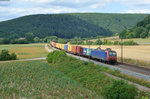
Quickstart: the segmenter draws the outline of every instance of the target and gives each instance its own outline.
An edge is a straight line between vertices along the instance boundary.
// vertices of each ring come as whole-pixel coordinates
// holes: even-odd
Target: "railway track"
[[[84,61],[93,62],[95,64],[105,66],[110,68],[114,70],[119,70],[121,73],[136,77],[137,78],[143,79],[149,81],[150,81],[150,69],[144,68],[145,67],[140,67],[135,65],[125,64],[126,63],[121,64],[123,63],[119,63],[116,65],[112,65],[103,63],[99,61],[95,60],[85,57],[78,56],[73,54],[67,53],[69,56],[72,56],[79,59]],[[49,46],[53,48],[55,50],[59,50],[61,49],[57,49],[53,47],[49,44]]]
[[[119,67],[120,67],[128,70],[140,73],[147,75],[149,75],[150,77],[150,69],[148,68],[141,67],[136,65],[134,65],[123,63],[117,63],[119,64],[114,66]]]

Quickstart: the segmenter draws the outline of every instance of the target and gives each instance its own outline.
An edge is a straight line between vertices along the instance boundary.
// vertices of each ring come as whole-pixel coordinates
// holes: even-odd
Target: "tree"
[[[10,55],[8,50],[2,50],[0,54],[0,61],[12,60],[16,60],[17,58],[16,54],[14,53],[13,53]]]
[[[102,41],[99,39],[97,40],[92,44],[95,45],[102,45]]]
[[[67,40],[63,39],[58,39],[58,43],[61,43],[66,44],[67,42]]]
[[[40,42],[40,38],[39,37],[35,37],[34,40],[35,43],[39,43]]]
[[[9,38],[6,38],[2,39],[1,43],[4,44],[9,44],[10,43],[10,39]]]
[[[26,33],[25,36],[26,40],[30,41],[28,42],[33,42],[34,36],[34,34],[32,33]]]
[[[144,32],[143,31],[140,35],[141,38],[145,38],[148,37],[148,33]]]

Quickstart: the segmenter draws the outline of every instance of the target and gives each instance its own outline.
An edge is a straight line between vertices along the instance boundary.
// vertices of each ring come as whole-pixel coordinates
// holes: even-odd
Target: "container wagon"
[[[64,50],[67,51],[68,51],[68,45],[66,43],[64,46]]]
[[[83,47],[79,46],[77,46],[77,54],[79,55],[83,55]]]

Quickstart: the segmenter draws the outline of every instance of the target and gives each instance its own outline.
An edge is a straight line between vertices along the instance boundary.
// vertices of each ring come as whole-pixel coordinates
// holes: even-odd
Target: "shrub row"
[[[17,59],[17,57],[15,53],[9,54],[9,51],[7,50],[2,50],[0,54],[0,61],[15,60]]]
[[[138,90],[134,85],[130,85],[123,81],[118,80],[114,80],[114,79],[107,76],[101,72],[99,71],[108,70],[105,68],[98,68],[101,67],[93,64],[93,63],[81,61],[72,57],[66,55],[66,53],[61,51],[54,51],[48,55],[47,60],[53,67],[62,72],[71,78],[79,82],[84,86],[88,88],[93,91],[94,91],[98,94],[103,95],[104,98],[109,99],[133,99],[137,97]]]

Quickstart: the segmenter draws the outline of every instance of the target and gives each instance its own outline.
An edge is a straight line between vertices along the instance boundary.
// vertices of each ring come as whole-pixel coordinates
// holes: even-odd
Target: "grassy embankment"
[[[3,49],[7,49],[10,53],[14,53],[12,52],[16,53],[18,59],[28,59],[33,58],[46,57],[47,53],[47,52],[44,47],[46,45],[44,44],[18,44],[14,45],[0,45],[0,51]]]
[[[103,71],[122,77],[123,78],[131,78],[124,75],[122,75],[117,71],[113,71],[107,68],[95,65],[91,63],[86,62],[70,57],[62,59],[58,59],[56,63],[54,64],[49,64],[45,61],[31,61],[21,62],[5,63],[1,63],[0,66],[1,69],[0,74],[1,81],[0,86],[0,97],[3,98],[56,98],[89,98],[96,99],[96,98],[100,99],[101,97],[101,93],[104,89],[102,88],[108,86],[114,81],[114,79],[103,74]],[[145,86],[150,87],[150,84],[144,81],[139,80],[140,83],[145,84]],[[140,97],[144,95],[149,96],[144,93],[139,93],[137,97]],[[138,81],[133,78],[130,80],[136,81]]]
[[[1,69],[0,74],[0,98],[6,99],[9,98],[52,98],[50,99],[55,98],[53,99],[60,98],[77,98],[75,99],[84,98],[98,99],[101,97],[94,92],[84,87],[79,83],[68,77],[61,72],[58,71],[48,64],[47,62],[43,61],[27,61],[25,62],[21,62],[5,63],[1,63],[0,66]]]
[[[105,67],[101,66],[95,65],[92,63],[82,61],[78,59],[73,58],[68,56],[66,57],[63,53],[59,53],[55,52],[48,55],[49,58],[47,60],[50,62],[52,62],[51,65],[58,70],[62,72],[68,76],[81,83],[86,87],[94,91],[98,94],[102,94],[104,90],[108,90],[103,86],[109,86],[114,80],[114,79],[109,77],[102,73],[105,72],[109,73],[111,74],[122,78],[130,81],[133,82],[137,83],[150,88],[150,82],[146,81],[140,79],[125,75],[126,74],[122,74],[118,71],[115,71]],[[137,95],[141,95],[140,93]],[[59,56],[62,55],[62,57]],[[121,90],[120,88],[119,90]],[[124,90],[125,92],[125,89]]]

